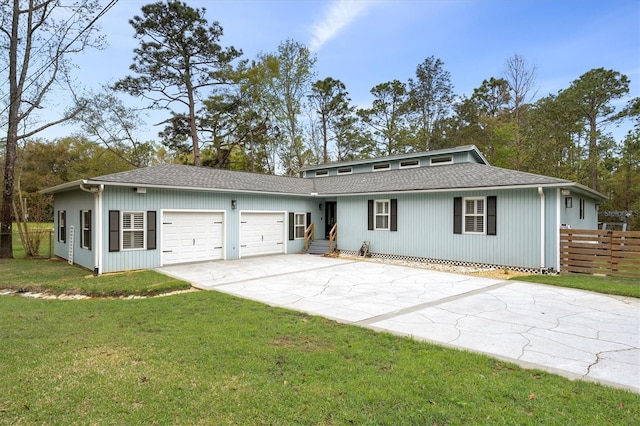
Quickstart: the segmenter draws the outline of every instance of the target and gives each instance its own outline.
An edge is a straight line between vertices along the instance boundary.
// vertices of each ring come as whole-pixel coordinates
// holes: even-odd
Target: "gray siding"
[[[134,250],[115,252],[108,252],[108,220],[103,225],[104,242],[103,247],[104,259],[103,272],[109,272],[136,269],[152,268],[160,266],[162,249],[161,244],[162,239],[161,212],[165,210],[201,210],[226,212],[225,243],[225,259],[237,259],[239,255],[239,211],[263,211],[312,212],[312,221],[319,220],[321,213],[316,199],[298,197],[206,192],[195,191],[147,189],[146,194],[136,194],[131,188],[107,187],[104,192],[103,208],[106,217],[109,210],[130,211],[158,211],[157,237],[158,245],[156,250]],[[302,252],[304,245],[304,240],[287,241],[286,253]],[[231,209],[231,199],[237,200],[237,209]],[[284,220],[288,220],[287,214]]]
[[[83,210],[94,210],[94,195],[79,190],[57,194],[54,201],[54,251],[55,255],[67,260],[69,256],[69,237],[70,229],[73,225],[74,231],[74,243],[73,251],[74,263],[86,268],[90,270],[94,269],[94,246],[91,250],[80,248],[80,241],[81,226],[80,221],[80,212]],[[58,211],[66,211],[66,240],[64,243],[59,241],[58,230]],[[92,214],[92,229],[95,229],[95,214]]]
[[[473,191],[442,193],[346,197],[338,197],[338,216],[339,238],[338,247],[345,250],[358,250],[363,241],[370,241],[371,252],[423,257],[445,260],[495,264],[518,267],[535,268],[540,267],[540,199],[536,188],[522,190],[498,190],[489,192]],[[462,234],[453,234],[453,198],[457,196],[464,197],[484,196],[497,195],[497,236]],[[367,199],[398,199],[398,231],[367,231]]]
[[[463,151],[461,152],[432,154],[433,153],[424,153],[413,156],[407,156],[407,158],[386,160],[382,159],[361,160],[363,164],[335,164],[335,166],[320,165],[317,169],[311,168],[307,168],[305,175],[306,178],[315,178],[317,170],[328,170],[328,176],[334,176],[338,175],[337,171],[342,168],[349,167],[352,169],[352,173],[362,173],[373,172],[373,164],[379,164],[390,163],[390,170],[395,170],[400,169],[400,163],[409,160],[418,160],[421,167],[431,167],[430,159],[448,156],[452,156],[454,163],[463,163],[467,162],[474,163],[479,163],[478,159],[469,151]],[[383,172],[383,170],[377,172]]]

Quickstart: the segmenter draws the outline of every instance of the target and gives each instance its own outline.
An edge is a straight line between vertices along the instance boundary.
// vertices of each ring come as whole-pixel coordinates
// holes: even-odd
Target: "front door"
[[[326,216],[325,225],[325,238],[329,240],[329,235],[331,230],[335,224],[337,219],[337,214],[336,210],[337,204],[336,202],[325,202],[325,218]]]

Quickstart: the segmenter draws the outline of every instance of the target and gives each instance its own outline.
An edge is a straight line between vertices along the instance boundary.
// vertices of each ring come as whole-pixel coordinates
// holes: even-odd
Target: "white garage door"
[[[222,259],[224,255],[223,251],[224,217],[222,212],[164,212],[162,220],[162,264],[164,265],[180,263]]]
[[[285,253],[285,213],[266,213],[242,212],[240,219],[240,257],[271,254]]]

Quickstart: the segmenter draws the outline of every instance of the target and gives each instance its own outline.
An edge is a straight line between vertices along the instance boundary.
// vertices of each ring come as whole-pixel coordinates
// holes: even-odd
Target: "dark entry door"
[[[337,204],[336,202],[325,202],[325,218],[326,216],[325,225],[325,238],[327,239],[329,238],[329,234],[336,222],[337,218],[336,210]]]

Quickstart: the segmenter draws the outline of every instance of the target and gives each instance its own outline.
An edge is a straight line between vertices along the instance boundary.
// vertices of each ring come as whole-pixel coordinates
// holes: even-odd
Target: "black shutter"
[[[368,230],[373,230],[374,228],[374,200],[368,200]]]
[[[454,201],[453,230],[454,234],[462,234],[462,197],[454,197]]]
[[[84,247],[85,235],[84,236],[83,212],[84,211],[80,210],[79,233],[80,235],[80,245],[78,245],[82,248]]]
[[[120,212],[116,210],[109,210],[109,252],[115,252],[119,251],[120,243],[119,236],[120,238],[120,227],[119,229],[120,221]]]
[[[92,237],[91,239],[92,231],[92,214],[91,210],[87,210],[87,220],[86,227],[87,225],[86,235],[84,231],[83,234],[84,242],[88,250],[92,250]]]
[[[147,249],[152,250],[156,249],[157,242],[156,231],[156,211],[147,211]]]
[[[397,199],[391,199],[390,207],[391,211],[390,222],[390,231],[397,231]]]
[[[294,214],[295,213],[291,212],[289,214],[289,240],[294,240],[295,238],[295,231]]]
[[[497,227],[496,223],[497,209],[497,196],[487,196],[487,235],[496,235]]]

